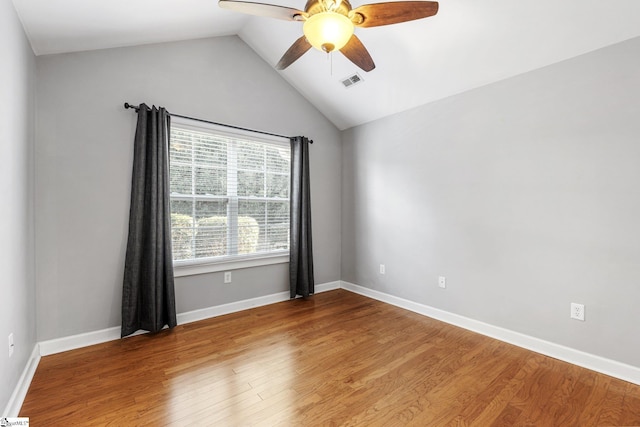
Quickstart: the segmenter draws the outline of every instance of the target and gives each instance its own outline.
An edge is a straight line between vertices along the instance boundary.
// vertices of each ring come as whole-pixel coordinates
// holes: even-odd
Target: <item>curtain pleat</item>
[[[151,108],[141,103],[138,113],[138,118],[134,144],[134,154],[128,239],[125,262],[122,301],[122,320],[121,337],[127,336],[140,329],[156,333],[166,325],[172,328],[176,326],[176,312],[170,223],[168,138],[170,125],[170,116],[164,108]]]
[[[290,297],[295,298],[298,294],[305,298],[314,293],[314,283],[311,216],[310,185],[309,172],[309,140],[305,137],[300,136],[291,138],[291,173],[290,208]]]

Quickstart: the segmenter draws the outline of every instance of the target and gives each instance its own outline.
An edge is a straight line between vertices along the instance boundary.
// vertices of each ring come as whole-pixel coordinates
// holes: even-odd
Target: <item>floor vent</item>
[[[347,88],[354,86],[354,85],[362,82],[363,80],[359,74],[355,73],[353,75],[341,80],[342,84]]]

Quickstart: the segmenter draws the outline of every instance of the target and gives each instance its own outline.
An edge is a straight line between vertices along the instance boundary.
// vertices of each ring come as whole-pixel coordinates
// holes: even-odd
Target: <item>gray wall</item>
[[[0,51],[2,55],[0,62],[0,171],[0,268],[2,275],[0,282],[0,411],[3,412],[34,347],[36,340],[35,294],[33,272],[34,266],[33,243],[33,138],[35,58],[11,2],[2,0],[0,4]],[[12,357],[8,357],[7,337],[10,333],[14,333],[15,351]]]
[[[123,102],[163,105],[171,112],[288,135],[306,135],[314,140],[311,162],[316,283],[338,280],[340,272],[340,222],[341,148],[339,131],[236,36],[211,39],[37,57],[36,194],[36,277],[38,301],[38,340],[46,340],[120,325],[121,290],[128,217],[133,138],[136,118],[135,112],[123,108]],[[183,312],[288,290],[288,264],[234,271],[232,285],[224,285],[222,273],[176,278],[177,311]]]
[[[623,43],[346,131],[343,136],[343,190],[342,279],[350,282],[597,355],[640,366],[640,309],[640,37]],[[569,319],[570,302],[586,304],[586,323]],[[447,289],[437,288],[438,275],[447,276]],[[386,263],[386,276],[378,275],[379,263]]]

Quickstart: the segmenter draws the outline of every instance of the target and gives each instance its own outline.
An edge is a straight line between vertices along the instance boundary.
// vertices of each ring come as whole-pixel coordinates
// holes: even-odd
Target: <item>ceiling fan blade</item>
[[[349,15],[353,23],[359,27],[372,27],[399,23],[429,17],[435,15],[438,11],[439,6],[438,2],[426,1],[399,1],[397,2],[387,2],[364,5],[352,10]]]
[[[375,65],[369,53],[358,37],[354,33],[349,41],[340,51],[352,62],[366,72],[368,72],[374,69]]]
[[[284,70],[286,68],[298,59],[312,47],[310,43],[307,40],[305,36],[302,36],[292,44],[292,45],[285,53],[276,65],[276,69],[280,70]]]
[[[262,16],[286,20],[301,20],[308,15],[305,12],[295,9],[276,5],[241,1],[231,0],[219,0],[219,6],[222,8],[234,11],[252,15]]]

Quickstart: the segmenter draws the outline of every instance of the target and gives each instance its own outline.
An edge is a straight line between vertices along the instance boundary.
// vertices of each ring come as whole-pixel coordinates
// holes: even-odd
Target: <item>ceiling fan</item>
[[[283,70],[297,60],[312,47],[328,53],[337,49],[352,62],[366,72],[373,70],[375,65],[369,53],[360,40],[354,33],[355,27],[374,27],[404,22],[428,17],[437,14],[439,2],[421,0],[388,2],[363,5],[353,9],[348,0],[308,0],[303,11],[292,8],[270,4],[233,0],[219,0],[219,7],[243,13],[292,21],[304,21],[303,28],[304,35],[294,42],[276,65],[277,70]]]

